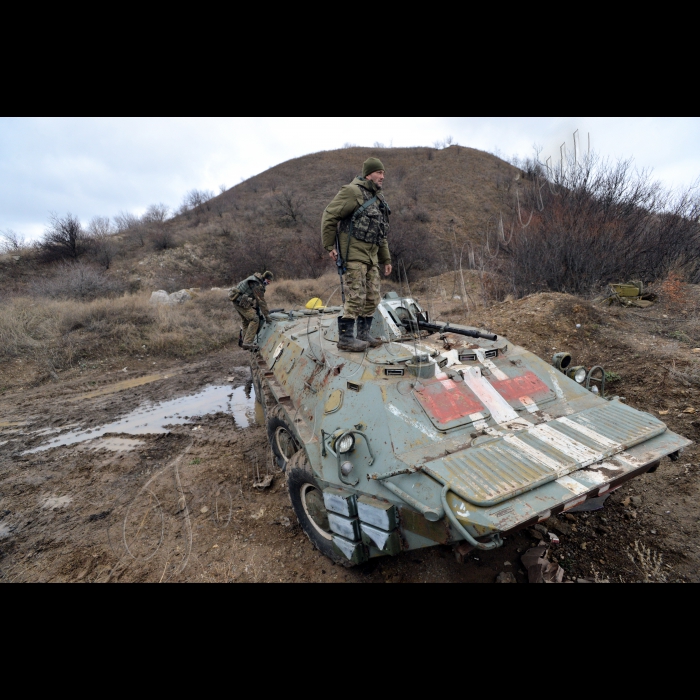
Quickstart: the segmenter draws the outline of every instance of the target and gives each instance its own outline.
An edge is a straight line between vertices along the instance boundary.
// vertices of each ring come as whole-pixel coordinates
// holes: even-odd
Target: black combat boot
[[[362,353],[366,351],[369,343],[355,339],[355,323],[353,319],[338,318],[339,328],[339,335],[338,350],[345,352],[358,353]]]
[[[358,327],[357,338],[362,341],[368,343],[369,347],[374,348],[380,347],[384,344],[382,340],[371,336],[370,331],[374,318],[375,317],[360,317],[358,320]]]

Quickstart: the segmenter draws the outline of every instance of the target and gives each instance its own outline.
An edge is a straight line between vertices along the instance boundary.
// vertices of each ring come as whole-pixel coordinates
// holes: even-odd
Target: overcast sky
[[[41,234],[50,212],[77,214],[85,223],[95,215],[112,216],[123,210],[141,214],[149,204],[162,202],[176,208],[190,188],[217,190],[222,183],[230,187],[281,162],[316,151],[340,148],[347,142],[369,147],[378,142],[397,147],[427,145],[451,135],[460,145],[512,155],[531,156],[533,144],[540,144],[557,160],[562,142],[567,141],[571,148],[573,131],[580,130],[584,144],[590,131],[595,150],[613,157],[634,157],[638,166],[654,168],[657,177],[673,188],[691,185],[700,175],[700,117],[17,117],[0,117],[0,230],[13,229],[33,238]]]

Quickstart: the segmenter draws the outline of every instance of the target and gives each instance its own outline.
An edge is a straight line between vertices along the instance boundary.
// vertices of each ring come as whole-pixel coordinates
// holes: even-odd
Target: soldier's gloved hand
[[[266,316],[265,318],[265,322],[268,324],[271,324],[272,322],[272,320],[270,316]]]

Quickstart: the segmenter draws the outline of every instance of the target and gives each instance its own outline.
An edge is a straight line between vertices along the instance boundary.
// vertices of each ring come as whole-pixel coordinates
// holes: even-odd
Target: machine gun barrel
[[[423,330],[429,331],[435,333],[445,333],[449,332],[454,334],[477,339],[483,339],[494,342],[498,340],[498,336],[494,334],[483,333],[458,327],[454,327],[449,324],[436,324],[427,322],[419,319],[418,321],[411,320],[404,322],[404,326],[410,331]]]

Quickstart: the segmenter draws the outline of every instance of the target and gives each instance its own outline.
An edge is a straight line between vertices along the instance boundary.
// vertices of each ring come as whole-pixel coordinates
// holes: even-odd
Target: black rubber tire
[[[354,568],[355,565],[336,553],[333,545],[331,530],[323,520],[327,513],[323,504],[322,490],[317,483],[305,453],[302,449],[290,460],[287,471],[288,490],[292,507],[302,529],[315,548],[326,557],[337,564],[347,568]],[[320,525],[313,520],[310,513],[316,513],[316,519],[322,521]]]
[[[271,410],[267,419],[267,425],[268,439],[273,452],[275,464],[283,473],[287,471],[288,465],[291,460],[301,449],[298,441],[288,422],[287,418],[280,406],[278,406]]]

